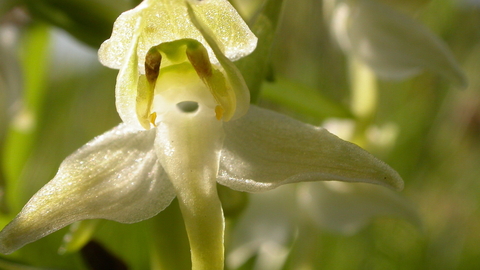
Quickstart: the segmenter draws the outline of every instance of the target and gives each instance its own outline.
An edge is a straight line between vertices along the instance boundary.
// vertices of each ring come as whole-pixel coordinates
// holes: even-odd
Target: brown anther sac
[[[145,59],[145,74],[148,82],[151,84],[155,82],[159,74],[159,73],[162,57],[160,53],[157,49],[153,48],[151,48],[148,52]]]
[[[212,67],[208,54],[206,50],[203,46],[195,46],[194,48],[188,47],[186,51],[186,56],[187,54],[188,59],[196,71],[200,78],[208,78],[212,76]]]

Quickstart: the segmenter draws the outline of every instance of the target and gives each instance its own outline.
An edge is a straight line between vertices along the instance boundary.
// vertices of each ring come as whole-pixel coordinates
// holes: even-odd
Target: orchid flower
[[[74,222],[87,219],[107,219],[125,223],[134,223],[150,218],[164,209],[177,197],[190,241],[193,269],[224,269],[224,218],[216,186],[217,182],[235,190],[251,192],[267,191],[283,184],[307,181],[332,180],[373,183],[401,189],[403,185],[401,178],[393,169],[356,145],[344,141],[324,130],[249,104],[249,92],[241,75],[231,61],[246,56],[255,48],[256,38],[226,0],[187,1],[177,0],[146,0],[134,9],[123,13],[115,23],[112,35],[100,48],[99,58],[104,65],[119,69],[116,88],[117,109],[123,123],[86,144],[64,160],[56,176],[32,197],[15,219],[0,232],[0,252],[8,253]]]
[[[350,55],[359,59],[373,70],[378,77],[388,79],[403,79],[417,74],[425,69],[441,75],[449,79],[456,84],[462,87],[466,86],[466,78],[459,65],[445,43],[427,28],[404,13],[393,8],[380,0],[329,0],[324,2],[331,21],[332,33],[342,49]],[[402,4],[418,4],[425,1],[388,1],[394,6]]]

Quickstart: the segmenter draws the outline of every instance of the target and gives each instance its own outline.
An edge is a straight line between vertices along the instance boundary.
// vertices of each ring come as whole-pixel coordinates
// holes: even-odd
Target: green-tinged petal
[[[154,92],[154,86],[150,85],[147,80],[145,75],[141,75],[138,80],[137,93],[135,101],[136,101],[135,109],[136,111],[136,117],[138,121],[142,126],[143,128],[147,130],[151,128],[151,118],[152,120],[151,107],[153,102]],[[119,84],[117,82],[117,88],[120,88]],[[118,95],[116,100],[119,101]],[[130,118],[130,115],[127,117]],[[116,103],[119,104],[119,102]]]
[[[118,17],[113,26],[112,37],[101,44],[98,53],[99,61],[104,65],[111,68],[121,69],[130,58],[132,58],[131,52],[134,45],[137,52],[137,45],[139,36],[142,34],[142,30],[145,24],[144,10],[149,7],[144,1],[134,9],[124,12]],[[142,60],[141,63],[137,63],[138,67],[142,67],[145,56],[149,48],[148,48],[140,59]],[[134,55],[138,58],[137,54]]]
[[[332,23],[333,30],[342,48],[364,61],[373,69],[378,76],[393,79],[401,79],[419,73],[423,68],[437,73],[451,80],[458,85],[464,87],[467,79],[450,51],[444,43],[428,29],[411,18],[381,3],[371,0],[359,0],[338,4],[334,12]]]
[[[283,184],[307,181],[330,180],[337,180],[351,182],[363,182],[383,185],[397,189],[403,189],[403,182],[396,171],[361,148],[351,143],[342,140],[322,128],[306,124],[280,114],[267,110],[252,105],[247,115],[237,120],[225,123],[224,128],[226,137],[222,153],[218,182],[236,190],[252,192],[267,190]]]
[[[375,217],[387,216],[404,218],[416,226],[420,227],[420,222],[418,214],[413,206],[404,198],[397,193],[383,187],[359,183],[345,183],[332,181],[332,182],[305,183],[300,186],[298,199],[303,207],[316,224],[324,228],[339,232],[346,234],[352,234],[358,231]]]
[[[229,85],[228,85],[235,94],[235,103],[233,108],[227,108],[226,113],[228,113],[225,117],[225,121],[236,119],[247,113],[250,102],[250,93],[246,84],[240,72],[236,67],[224,54],[220,49],[218,43],[218,37],[214,34],[216,34],[203,19],[206,18],[197,18],[197,14],[193,11],[198,6],[194,5],[188,5],[189,14],[194,24],[201,32],[210,47],[213,51],[228,79]],[[252,42],[253,45],[252,52],[256,45],[257,39],[253,35],[254,39]]]
[[[233,61],[237,60],[249,54],[255,49],[257,42],[257,38],[251,31],[247,25],[239,15],[235,9],[230,5],[228,1],[222,0],[209,1],[195,0],[189,0],[190,6],[199,20],[210,30],[222,52],[227,58]]]
[[[120,117],[123,121],[125,123],[133,127],[140,129],[146,125],[142,119],[137,116],[137,103],[138,101],[141,105],[143,100],[137,101],[137,92],[138,88],[144,89],[148,87],[144,79],[139,77],[138,68],[138,57],[136,53],[139,36],[138,33],[132,37],[133,41],[126,52],[126,57],[120,68],[117,78],[115,91],[116,103],[116,107]],[[141,27],[141,20],[137,18],[135,27],[132,29],[137,29]],[[99,50],[99,57],[102,62],[103,54]],[[143,93],[147,91],[139,91]],[[141,100],[142,95],[140,95]]]
[[[123,13],[115,23],[111,38],[103,43],[99,51],[101,63],[112,68],[120,68],[130,48],[127,44],[132,42],[137,18],[141,16],[145,27],[141,29],[138,51],[138,58],[143,61],[148,50],[152,47],[162,43],[187,38],[195,39],[203,43],[209,52],[212,62],[217,63],[215,56],[196,27],[191,23],[187,10],[187,0],[146,0],[134,9]],[[204,1],[189,0],[196,14],[213,32],[222,51],[229,59],[236,60],[252,52],[256,45],[256,38],[234,8],[226,0]]]
[[[32,197],[15,219],[0,232],[0,253],[10,253],[28,243],[34,241],[78,220],[104,218],[126,223],[137,222],[152,217],[169,205],[174,196],[174,190],[157,160],[153,146],[155,135],[154,131],[137,131],[125,124],[121,124],[110,131],[96,138],[70,156],[62,163],[56,176]]]
[[[223,269],[223,259],[224,255],[223,246],[224,220],[221,206],[216,187],[216,176],[218,171],[219,157],[223,142],[224,134],[222,130],[222,121],[216,120],[214,110],[199,102],[197,109],[183,108],[180,103],[177,108],[177,103],[168,103],[171,107],[163,115],[159,115],[159,122],[157,128],[157,138],[155,142],[155,146],[159,160],[174,186],[185,223],[191,247],[192,263],[192,269],[197,270],[203,269],[214,270]]]

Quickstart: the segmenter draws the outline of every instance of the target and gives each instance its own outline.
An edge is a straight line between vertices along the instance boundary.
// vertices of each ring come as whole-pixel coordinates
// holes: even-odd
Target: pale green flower
[[[138,222],[152,217],[167,207],[176,195],[183,215],[191,247],[193,269],[223,269],[224,248],[223,243],[224,219],[216,188],[216,182],[236,190],[251,192],[265,191],[284,184],[306,181],[331,180],[374,183],[401,189],[404,183],[394,170],[357,146],[340,139],[321,128],[305,124],[279,114],[249,105],[249,94],[242,77],[231,61],[247,55],[255,48],[256,38],[226,0],[185,1],[175,0],[147,0],[134,9],[122,14],[116,21],[112,37],[103,44],[99,53],[101,62],[107,66],[120,69],[116,89],[117,108],[123,123],[88,143],[70,156],[62,163],[56,176],[34,195],[17,217],[0,232],[0,252],[8,253],[76,221],[101,218],[126,223]]]
[[[427,28],[407,15],[382,2],[391,2],[392,6],[401,5],[395,0],[327,0],[325,3],[327,12],[331,20],[332,31],[341,48],[350,55],[359,59],[371,68],[378,77],[389,79],[403,79],[417,74],[425,69],[439,74],[451,80],[458,85],[464,87],[466,83],[465,75],[445,43]]]

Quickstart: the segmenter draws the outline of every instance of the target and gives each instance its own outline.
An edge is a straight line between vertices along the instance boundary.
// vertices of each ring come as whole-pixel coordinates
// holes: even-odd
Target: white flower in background
[[[421,222],[414,206],[399,194],[385,187],[361,183],[345,183],[337,181],[323,181],[319,182],[303,183],[281,187],[265,194],[251,194],[249,205],[239,219],[232,231],[228,256],[226,262],[230,269],[240,269],[247,262],[254,258],[256,259],[252,264],[254,270],[279,270],[283,268],[292,247],[294,246],[299,250],[307,250],[310,242],[298,237],[298,233],[309,228],[309,224],[314,224],[316,229],[325,231],[325,230],[346,235],[351,235],[358,232],[376,218],[383,217],[402,218],[418,228],[421,228]]]
[[[242,77],[231,61],[247,55],[255,48],[256,38],[226,0],[187,1],[169,0],[146,0],[136,8],[122,14],[115,23],[112,37],[103,44],[99,52],[101,62],[107,66],[120,69],[117,79],[116,94],[117,111],[124,122],[88,143],[70,156],[62,163],[56,176],[32,197],[17,217],[0,232],[0,252],[8,253],[76,221],[103,218],[125,223],[137,222],[152,217],[167,207],[176,195],[184,218],[191,247],[193,269],[223,269],[223,241],[224,219],[216,188],[216,182],[236,190],[251,192],[265,191],[284,184],[306,181],[332,180],[373,183],[401,189],[404,183],[394,170],[359,147],[342,140],[323,129],[302,123],[282,115],[249,105],[249,94]]]
[[[289,185],[283,186],[269,192],[260,194],[251,194],[249,198],[249,204],[247,208],[241,215],[238,221],[232,231],[228,254],[226,259],[226,263],[229,269],[240,269],[248,261],[255,257],[255,261],[252,266],[251,270],[276,270],[282,269],[288,256],[297,231],[300,220],[299,215],[304,211],[298,207],[295,189],[299,185]]]
[[[384,216],[402,218],[410,222],[418,228],[422,226],[418,215],[413,205],[404,198],[391,190],[382,187],[360,183],[345,183],[334,181],[329,182],[305,183],[298,187],[298,198],[301,206],[316,224],[322,228],[348,235],[352,235],[360,230],[375,218]]]
[[[395,10],[389,6],[377,0],[330,0],[325,2],[326,9],[330,11],[331,27],[333,33],[341,48],[346,52],[358,58],[371,68],[379,77],[389,79],[401,79],[415,75],[425,69],[439,74],[451,80],[458,85],[464,87],[466,83],[466,79],[461,69],[446,45],[428,29],[407,15]]]

